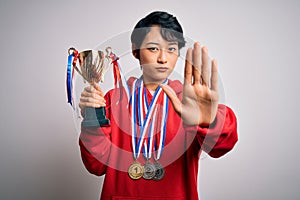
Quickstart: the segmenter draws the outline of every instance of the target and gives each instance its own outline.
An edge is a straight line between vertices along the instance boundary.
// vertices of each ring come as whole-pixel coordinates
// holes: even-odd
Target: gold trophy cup
[[[106,56],[103,51],[90,50],[86,50],[79,53],[78,52],[79,67],[76,66],[76,62],[73,66],[78,73],[82,76],[84,80],[91,84],[95,82],[98,83],[104,81],[104,75],[112,64],[112,58],[110,57],[111,53],[111,48],[107,46],[106,51]],[[105,126],[109,125],[110,121],[106,117],[105,107],[95,108],[90,107],[86,107],[84,113],[84,118],[81,124],[84,127],[94,127]],[[69,48],[69,55],[71,51],[77,51],[73,48]]]

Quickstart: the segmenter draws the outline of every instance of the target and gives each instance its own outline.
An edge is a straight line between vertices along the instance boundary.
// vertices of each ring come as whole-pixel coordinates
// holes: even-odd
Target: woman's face
[[[139,55],[140,64],[142,68],[143,74],[143,79],[145,84],[150,83],[160,83],[164,81],[170,75],[174,68],[176,64],[178,57],[179,53],[178,42],[170,42],[165,40],[161,35],[160,31],[160,27],[156,26],[152,26],[149,32],[146,36],[140,48]]]

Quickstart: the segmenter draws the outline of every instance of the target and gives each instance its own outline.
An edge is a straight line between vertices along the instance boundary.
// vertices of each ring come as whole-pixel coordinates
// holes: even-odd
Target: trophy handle
[[[85,116],[82,122],[82,126],[86,128],[89,127],[99,127],[108,126],[110,123],[109,119],[106,118],[106,116],[105,107],[95,108],[90,107],[86,107],[85,110]]]

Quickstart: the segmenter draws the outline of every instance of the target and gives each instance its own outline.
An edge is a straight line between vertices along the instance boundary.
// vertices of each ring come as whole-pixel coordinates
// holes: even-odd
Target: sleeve
[[[108,160],[110,154],[111,144],[111,126],[104,126],[106,127],[92,128],[87,128],[81,127],[81,133],[79,139],[79,143],[82,161],[88,171],[92,174],[99,176],[105,174]],[[107,117],[110,119],[110,111],[108,106],[106,108]],[[109,99],[107,94],[106,99],[107,105],[111,105],[110,104]]]
[[[212,157],[214,158],[218,158],[224,155],[231,150],[232,150],[238,140],[237,127],[237,120],[235,115],[233,111],[228,107],[224,105],[220,104],[218,107],[217,115],[215,120],[210,126],[206,127],[197,126],[196,129],[197,133],[196,137],[202,149]]]

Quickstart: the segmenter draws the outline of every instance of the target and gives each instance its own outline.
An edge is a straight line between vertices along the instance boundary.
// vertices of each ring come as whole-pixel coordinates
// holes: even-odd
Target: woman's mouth
[[[156,70],[160,72],[166,72],[168,69],[168,67],[156,67]]]

